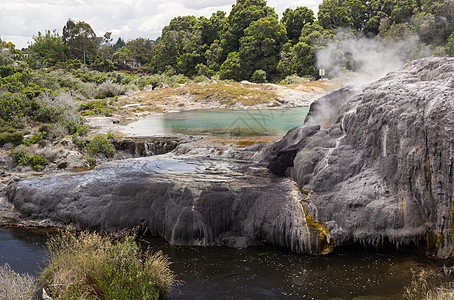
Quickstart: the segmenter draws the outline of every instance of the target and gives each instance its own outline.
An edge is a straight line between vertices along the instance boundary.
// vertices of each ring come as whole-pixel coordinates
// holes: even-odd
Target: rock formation
[[[366,88],[354,97],[337,97],[338,101],[344,102],[342,106],[336,104],[337,118],[320,118],[326,114],[325,110],[318,114],[317,107],[327,110],[329,98],[321,98],[305,121],[307,125],[292,130],[301,133],[289,135],[274,146],[274,158],[268,166],[274,173],[288,175],[295,179],[300,187],[308,192],[311,203],[318,208],[318,219],[327,225],[337,245],[355,241],[375,245],[389,241],[397,247],[401,245],[425,245],[431,253],[440,257],[453,256],[454,223],[454,58],[427,58],[410,63],[401,70],[390,74]]]
[[[7,197],[20,212],[22,217],[37,222],[47,220],[57,225],[105,231],[113,231],[124,228],[137,228],[149,231],[152,235],[161,236],[174,245],[225,245],[241,247],[266,243],[291,249],[296,252],[303,252],[317,254],[332,251],[332,241],[325,227],[313,219],[300,203],[301,196],[293,180],[274,176],[266,169],[228,159],[224,160],[185,159],[168,155],[109,162],[97,167],[91,171],[79,173],[44,176],[20,181],[9,186]]]

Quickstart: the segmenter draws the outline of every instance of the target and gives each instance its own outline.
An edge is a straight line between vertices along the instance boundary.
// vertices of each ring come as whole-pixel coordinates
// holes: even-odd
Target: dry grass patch
[[[278,96],[272,91],[260,89],[255,85],[248,85],[237,83],[233,83],[229,84],[225,83],[208,83],[210,84],[198,85],[191,85],[187,87],[189,94],[196,100],[213,101],[217,101],[222,105],[231,106],[237,103],[240,103],[245,106],[251,106],[263,104],[268,104],[272,103],[272,98],[277,98]]]
[[[18,274],[14,272],[8,264],[3,264],[5,265],[0,266],[0,300],[13,300],[11,299],[20,300],[33,299],[35,293],[37,289],[35,279],[34,277],[28,274]]]
[[[407,299],[442,300],[454,300],[454,284],[451,272],[452,271],[445,268],[443,272],[430,269],[423,269],[418,273],[411,269],[412,275],[412,280],[409,286],[405,286],[405,292],[402,299]]]
[[[64,232],[50,238],[47,244],[50,262],[46,269],[41,273],[40,281],[53,299],[157,299],[166,295],[175,281],[173,272],[169,269],[169,259],[160,252],[154,253],[147,251],[142,251],[135,242],[134,236],[129,236],[118,239],[111,236],[104,236],[94,233],[82,232],[78,234],[68,232]]]

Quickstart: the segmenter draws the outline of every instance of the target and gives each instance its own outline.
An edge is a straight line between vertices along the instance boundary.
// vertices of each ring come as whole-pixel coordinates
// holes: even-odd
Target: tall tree
[[[283,14],[281,21],[286,27],[288,39],[294,44],[298,42],[299,36],[300,38],[302,28],[306,24],[312,24],[315,18],[314,16],[314,12],[306,7],[297,7],[295,10],[287,8]]]
[[[225,30],[221,38],[221,46],[223,50],[223,58],[225,59],[228,53],[238,51],[239,47],[239,41],[244,35],[244,30],[253,22],[265,17],[272,16],[278,17],[277,16],[273,8],[267,6],[265,0],[237,0],[236,4],[232,6],[232,9],[227,19],[227,22]]]
[[[68,46],[71,56],[85,62],[87,57],[93,57],[96,55],[97,51],[95,43],[96,34],[95,33],[89,24],[83,21],[76,22],[75,24],[73,20],[69,19],[63,29],[63,39],[64,43]]]
[[[287,35],[286,30],[283,24],[279,23],[278,19],[274,16],[263,18],[251,23],[249,27],[245,30],[245,34],[240,41],[240,48],[239,53],[241,61],[243,77],[249,80],[254,71],[259,70],[263,70],[267,73],[267,78],[271,78],[275,75],[280,53],[282,47],[287,41]]]
[[[60,61],[64,61],[64,57],[67,50],[67,46],[63,42],[62,38],[56,30],[52,31],[46,30],[44,34],[39,31],[37,36],[33,36],[33,42],[29,46],[28,50],[31,55],[33,60],[38,61],[44,65],[51,66]]]

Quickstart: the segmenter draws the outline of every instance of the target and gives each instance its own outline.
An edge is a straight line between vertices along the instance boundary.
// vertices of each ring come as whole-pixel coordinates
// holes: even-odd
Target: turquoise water
[[[245,110],[198,110],[173,113],[159,114],[153,115],[141,120],[129,124],[121,131],[126,134],[136,136],[168,136],[180,134],[197,135],[234,136],[283,136],[289,129],[303,124],[305,117],[309,111],[308,107],[287,109]]]

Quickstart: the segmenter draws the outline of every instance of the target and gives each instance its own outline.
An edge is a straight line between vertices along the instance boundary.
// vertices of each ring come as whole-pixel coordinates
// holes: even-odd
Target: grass
[[[267,104],[271,103],[271,98],[276,98],[278,97],[274,92],[257,89],[254,85],[246,85],[238,83],[208,83],[210,84],[198,85],[191,85],[187,87],[187,92],[190,93],[194,100],[215,101],[219,101],[221,105],[231,106],[237,103],[240,103],[245,106],[251,106],[261,104]]]
[[[168,258],[160,252],[153,253],[141,250],[136,243],[134,236],[127,236],[119,239],[112,236],[104,236],[94,233],[84,232],[78,233],[64,232],[50,238],[47,244],[50,262],[41,275],[40,281],[52,299],[157,299],[166,295],[175,282],[174,275],[170,268]]]
[[[262,104],[270,104],[272,98],[276,98],[279,96],[272,91],[260,89],[255,85],[250,85],[238,83],[207,83],[201,84],[194,83],[174,88],[166,88],[136,93],[129,97],[118,101],[116,105],[121,106],[133,103],[145,103],[149,105],[153,104],[158,105],[165,105],[169,103],[176,103],[176,105],[182,106],[181,98],[189,96],[193,102],[200,102],[217,101],[222,105],[231,106],[237,103],[240,103],[245,106],[250,106]]]
[[[451,275],[452,275],[450,270],[444,269],[443,272],[430,269],[423,269],[418,273],[412,270],[412,280],[409,286],[405,286],[405,292],[402,299],[413,299],[436,300],[454,300],[454,286]]]
[[[13,300],[11,299],[20,300],[33,299],[35,293],[37,289],[36,284],[34,277],[28,274],[18,274],[14,272],[8,264],[3,264],[5,265],[0,266],[0,300]]]

